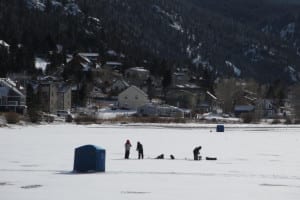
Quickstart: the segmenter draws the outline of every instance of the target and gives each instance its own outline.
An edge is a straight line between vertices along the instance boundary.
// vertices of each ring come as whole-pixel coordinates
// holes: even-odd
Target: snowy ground
[[[88,126],[66,125],[45,125],[39,126],[0,128],[0,200],[53,200],[68,199],[77,200],[97,198],[102,199],[131,199],[171,200],[194,199],[217,200],[222,199],[235,200],[264,200],[268,199],[277,200],[300,199],[300,127],[275,126],[271,127],[257,126],[245,126],[226,128],[225,133],[215,133],[214,125],[203,127],[190,126],[188,128],[172,126],[168,127],[140,126],[124,126],[92,125]],[[74,148],[87,144],[93,144],[107,148],[106,173],[75,174],[71,173],[73,166]],[[216,156],[218,161],[192,161],[192,148],[197,145],[202,145],[202,156]],[[123,160],[123,145],[126,139],[130,139],[134,144],[130,160]],[[146,160],[136,160],[137,154],[134,149],[137,141],[141,141],[144,146]],[[162,153],[167,156],[171,154],[175,155],[176,160],[156,160],[152,158]]]

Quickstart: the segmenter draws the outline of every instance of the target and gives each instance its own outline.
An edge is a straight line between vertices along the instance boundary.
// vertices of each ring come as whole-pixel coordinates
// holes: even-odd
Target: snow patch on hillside
[[[42,11],[46,10],[45,9],[45,7],[44,0],[26,0],[26,5],[27,3],[28,8],[32,9],[36,9]]]
[[[172,13],[172,14],[164,10],[160,7],[157,5],[153,5],[152,8],[158,13],[166,17],[168,22],[169,21],[170,21],[169,26],[176,30],[177,31],[178,31],[182,33],[184,32],[184,30],[180,22],[180,18],[178,14],[174,13]]]
[[[175,21],[171,24],[170,25],[171,27],[178,31],[183,32],[184,32],[182,26],[177,22]]]
[[[249,58],[251,61],[252,62],[257,62],[263,60],[263,58],[260,53],[260,49],[259,45],[252,44],[244,53],[245,57]],[[267,49],[267,47],[264,48]]]
[[[66,4],[64,8],[64,12],[65,11],[67,15],[71,15],[75,16],[81,14],[82,12],[77,4],[73,2]]]
[[[294,37],[294,35],[296,28],[296,24],[297,23],[294,22],[290,23],[284,27],[282,29],[280,32],[280,37],[285,40],[286,40],[290,39]]]
[[[300,79],[299,74],[295,69],[294,67],[290,66],[287,67],[283,70],[288,73],[290,80],[294,82],[298,82]]]
[[[237,67],[231,62],[229,61],[225,61],[226,66],[230,67],[230,69],[231,67],[235,75],[239,77],[241,74],[241,70]]]
[[[63,8],[64,14],[68,15],[72,15],[75,16],[81,14],[82,12],[78,5],[74,0],[70,0],[64,5],[59,1],[55,0],[52,0],[51,3],[54,9],[61,8]],[[26,0],[27,7],[30,9],[35,9],[43,12],[46,8],[46,0]]]

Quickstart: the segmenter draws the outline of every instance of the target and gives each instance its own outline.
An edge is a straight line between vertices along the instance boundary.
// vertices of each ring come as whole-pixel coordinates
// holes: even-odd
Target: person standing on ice
[[[143,145],[139,142],[137,142],[137,146],[136,149],[138,152],[138,159],[143,159],[144,158],[143,149]]]
[[[195,160],[201,160],[201,156],[199,155],[200,153],[200,151],[202,147],[200,146],[196,147],[195,147],[193,151],[194,159]]]
[[[129,159],[130,151],[131,146],[132,146],[129,140],[127,140],[125,144],[125,159]]]

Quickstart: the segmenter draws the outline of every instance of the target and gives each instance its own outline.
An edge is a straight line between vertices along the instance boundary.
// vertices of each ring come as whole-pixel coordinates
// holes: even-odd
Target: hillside
[[[300,69],[299,16],[300,7],[296,1],[262,0],[228,0],[221,3],[217,0],[150,0],[146,1],[116,0],[51,0],[29,0],[23,1],[13,0],[8,3],[1,3],[0,12],[0,38],[11,44],[20,43],[30,47],[35,54],[40,54],[54,48],[55,44],[63,44],[66,52],[83,51],[96,51],[101,53],[105,59],[107,50],[113,50],[124,57],[127,66],[136,65],[145,65],[155,73],[159,73],[167,66],[187,66],[200,73],[204,68],[210,70],[217,76],[232,76],[246,78],[253,78],[261,82],[267,82],[279,79],[292,83],[300,81],[299,73]],[[160,63],[168,63],[164,66]]]

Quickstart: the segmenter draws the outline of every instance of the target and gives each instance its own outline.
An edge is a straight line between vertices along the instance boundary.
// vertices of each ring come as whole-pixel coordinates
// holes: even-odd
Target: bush
[[[20,121],[20,117],[19,114],[18,114],[14,112],[8,112],[10,113],[5,113],[5,118],[7,122],[7,123],[12,124],[16,124]]]
[[[70,123],[74,120],[73,119],[72,114],[71,116],[70,114],[65,117],[65,122]]]
[[[89,115],[86,115],[82,116],[78,116],[73,120],[78,124],[84,124],[95,123],[97,122],[97,118],[95,116]]]
[[[243,113],[241,114],[241,118],[243,122],[244,123],[249,123],[254,122],[254,114],[252,113]]]
[[[292,124],[292,120],[290,118],[286,118],[285,123],[286,124]]]
[[[272,124],[280,124],[282,122],[278,119],[273,119]]]
[[[38,122],[42,121],[42,117],[43,117],[41,113],[37,111],[33,110],[29,110],[28,113],[28,115],[30,122],[34,123],[38,123]]]
[[[48,114],[44,114],[43,119],[44,117],[44,121],[51,123],[54,122],[55,117],[52,115]]]
[[[294,122],[294,124],[300,124],[300,119],[295,119]]]

